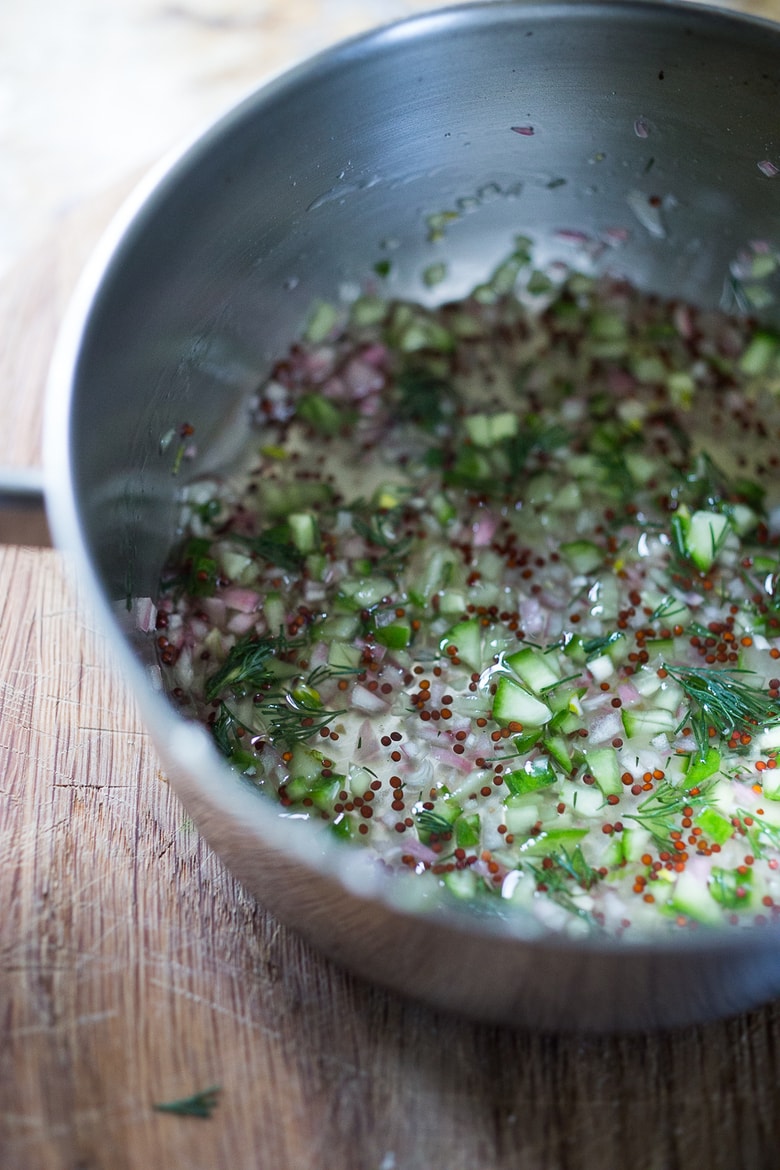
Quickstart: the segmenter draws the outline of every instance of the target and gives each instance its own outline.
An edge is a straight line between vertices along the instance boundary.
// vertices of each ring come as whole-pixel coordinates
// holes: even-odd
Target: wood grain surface
[[[441,1015],[366,985],[325,962],[247,896],[195,833],[160,772],[158,760],[99,633],[52,550],[6,547],[0,557],[0,1170],[253,1170],[611,1170],[620,1166],[637,1170],[774,1170],[780,1163],[780,1004],[736,1019],[658,1036],[556,1037],[481,1026]],[[118,196],[114,193],[72,219],[0,289],[0,391],[8,424],[0,428],[0,463],[33,464],[38,460],[42,380],[56,322],[81,259]],[[221,1085],[219,1104],[209,1121],[159,1113],[152,1106],[212,1086]]]

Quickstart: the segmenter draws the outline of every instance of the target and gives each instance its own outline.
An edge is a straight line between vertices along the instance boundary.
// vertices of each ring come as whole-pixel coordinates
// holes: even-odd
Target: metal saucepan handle
[[[0,544],[17,544],[49,547],[51,543],[45,512],[42,469],[34,467],[0,467]]]

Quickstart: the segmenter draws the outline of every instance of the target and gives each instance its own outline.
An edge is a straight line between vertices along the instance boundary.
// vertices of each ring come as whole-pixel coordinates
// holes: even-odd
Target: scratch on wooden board
[[[50,1034],[58,1030],[70,1029],[74,1026],[79,1027],[86,1026],[117,1018],[119,1014],[115,1008],[81,1015],[72,1020],[68,1018],[63,1018],[50,1023],[38,1023],[13,1027],[7,1032],[8,1039],[19,1039],[44,1034]]]
[[[34,684],[26,688],[21,688],[4,679],[0,684],[0,710],[3,720],[8,720],[29,727],[31,723],[35,697],[35,688]]]
[[[282,1035],[281,1029],[268,1027],[252,1017],[234,1010],[171,982],[152,978],[148,980],[149,985],[187,1000],[195,1005],[204,1007],[209,1011],[222,1015],[241,1025],[246,1026],[258,1032],[271,1039],[280,1039]]]
[[[67,1138],[75,1132],[80,1133],[87,1125],[103,1132],[111,1122],[126,1125],[141,1124],[148,1116],[148,1109],[136,1106],[114,1109],[101,1106],[75,1110],[66,1122],[52,1123],[47,1116],[7,1112],[3,1112],[2,1119],[9,1131],[15,1129],[24,1131],[15,1133],[6,1144],[10,1154],[10,1147],[20,1150],[43,1141],[52,1142]]]

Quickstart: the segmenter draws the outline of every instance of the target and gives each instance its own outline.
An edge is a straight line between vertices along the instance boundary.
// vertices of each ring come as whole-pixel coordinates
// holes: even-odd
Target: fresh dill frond
[[[749,671],[728,668],[680,667],[663,663],[668,675],[680,684],[690,702],[689,714],[696,742],[701,752],[709,739],[709,730],[712,726],[720,737],[735,732],[752,733],[780,722],[780,701],[771,697],[766,690],[745,681],[743,676],[753,674]]]
[[[432,432],[453,415],[455,408],[452,385],[448,378],[419,359],[409,361],[405,367],[397,374],[396,389],[398,397],[397,405],[400,418],[412,421],[425,430]]]
[[[672,618],[677,614],[687,612],[687,608],[683,602],[678,598],[671,594],[667,594],[659,603],[648,619],[650,623],[664,620],[668,620]]]
[[[210,1118],[217,1105],[221,1091],[221,1086],[215,1085],[182,1099],[165,1102],[154,1103],[153,1107],[156,1111],[204,1119]]]
[[[624,638],[622,631],[617,630],[606,635],[585,640],[582,644],[582,649],[588,660],[598,656]]]
[[[412,536],[397,535],[395,528],[401,518],[402,508],[397,507],[385,512],[370,515],[368,519],[354,513],[352,522],[354,530],[365,539],[367,543],[384,550],[384,554],[376,562],[377,569],[389,569],[396,562],[407,555],[412,545]]]
[[[641,803],[634,814],[625,814],[623,818],[632,820],[650,832],[657,844],[664,849],[673,849],[674,841],[671,835],[684,808],[689,806],[693,807],[706,801],[710,790],[714,782],[714,778],[708,782],[698,785],[698,791],[680,789],[667,781],[663,781],[652,795]]]
[[[191,537],[184,546],[178,565],[177,571],[163,582],[164,586],[187,596],[199,598],[214,596],[218,570],[217,562],[211,554],[211,539],[203,537]]]
[[[573,915],[582,919],[594,931],[602,930],[603,926],[590,910],[581,905],[573,895],[572,889],[573,879],[579,887],[579,879],[574,879],[570,871],[555,864],[550,868],[544,868],[524,861],[523,866],[532,874],[537,883],[549,899]]]
[[[755,812],[750,812],[744,809],[738,809],[736,815],[740,828],[750,842],[750,851],[757,857],[765,856],[767,843],[773,850],[780,850],[780,828],[771,824]]]
[[[549,425],[537,421],[520,427],[517,433],[504,441],[503,445],[508,459],[510,475],[518,477],[524,470],[531,455],[535,453],[549,453],[570,443],[571,435],[565,428],[557,424]]]
[[[600,880],[601,876],[598,870],[589,865],[585,857],[579,842],[570,853],[566,849],[562,849],[549,855],[555,866],[577,883],[581,888],[588,890]]]
[[[304,741],[317,734],[338,717],[346,713],[342,710],[328,710],[310,694],[297,697],[290,691],[281,696],[270,700],[257,709],[258,716],[267,722],[269,734],[272,738],[281,740],[289,746]]]
[[[345,665],[333,665],[325,663],[320,665],[312,670],[306,679],[306,686],[315,689],[331,679],[357,675],[365,669],[362,665],[353,666]]]
[[[225,689],[241,693],[262,688],[272,677],[267,668],[268,659],[281,656],[300,645],[300,641],[290,641],[282,634],[275,637],[248,634],[235,643],[222,666],[206,681],[205,696],[207,702],[214,701]]]
[[[304,556],[291,540],[285,538],[274,530],[254,536],[237,533],[230,533],[230,539],[234,540],[247,547],[251,552],[279,568],[289,572],[295,572],[300,568],[304,560]]]
[[[255,733],[248,727],[222,702],[216,717],[208,726],[218,749],[230,763],[243,773],[253,773],[257,766],[257,760],[245,745],[245,734],[251,736]]]
[[[414,815],[419,829],[426,833],[433,834],[441,836],[452,831],[452,823],[445,817],[432,810],[424,809]]]

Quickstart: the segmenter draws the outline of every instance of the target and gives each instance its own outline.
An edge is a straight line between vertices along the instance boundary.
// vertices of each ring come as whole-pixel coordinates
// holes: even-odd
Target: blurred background
[[[0,0],[0,279],[51,230],[66,229],[71,213],[95,196],[116,190],[116,201],[145,168],[263,79],[337,40],[376,25],[439,5],[428,0]],[[743,7],[780,19],[780,0],[745,0]]]
[[[265,78],[337,40],[387,21],[436,5],[418,0],[0,0],[0,278],[50,229],[65,221],[76,206],[117,184],[129,184],[133,177]]]

